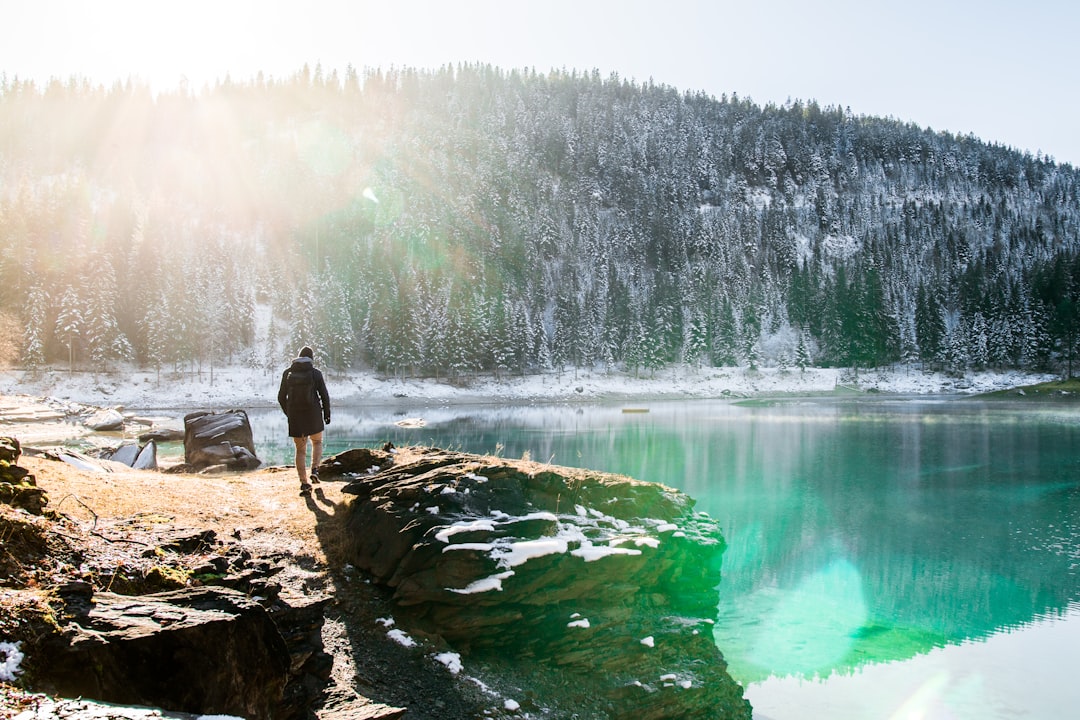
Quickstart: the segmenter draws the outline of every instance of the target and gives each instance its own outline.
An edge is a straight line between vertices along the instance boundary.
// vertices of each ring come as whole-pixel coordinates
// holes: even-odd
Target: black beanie
[[[308,346],[304,346],[299,352],[299,357],[305,357],[313,360],[313,352],[312,348]]]

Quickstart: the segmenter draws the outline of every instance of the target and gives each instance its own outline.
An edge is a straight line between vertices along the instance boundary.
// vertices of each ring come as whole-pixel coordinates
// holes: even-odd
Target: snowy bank
[[[419,379],[385,378],[372,373],[326,374],[334,405],[500,403],[716,398],[787,394],[815,394],[852,391],[910,394],[974,394],[1052,380],[1055,375],[1017,372],[993,373],[972,373],[960,379],[907,367],[860,371],[857,376],[849,369],[821,368],[796,369],[700,368],[678,366],[651,373],[638,374],[602,370],[583,370],[499,378],[483,376],[464,383]],[[103,407],[205,409],[275,407],[280,374],[235,365],[200,374],[144,371],[88,372],[8,370],[0,373],[0,395],[24,395],[53,398]]]

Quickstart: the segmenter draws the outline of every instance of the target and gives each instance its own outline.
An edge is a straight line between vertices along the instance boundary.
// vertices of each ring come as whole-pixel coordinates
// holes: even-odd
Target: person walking
[[[278,403],[288,419],[288,432],[295,444],[295,465],[301,485],[300,495],[311,493],[312,483],[318,483],[317,470],[322,458],[323,432],[331,420],[330,399],[322,373],[314,365],[312,347],[304,346],[283,374],[278,393]],[[307,471],[307,447],[310,440],[312,451],[310,475]]]

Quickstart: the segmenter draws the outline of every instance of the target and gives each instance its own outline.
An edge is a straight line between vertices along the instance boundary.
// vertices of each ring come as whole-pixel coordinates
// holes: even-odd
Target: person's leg
[[[313,482],[317,482],[317,469],[322,460],[323,432],[319,432],[310,436],[312,447],[312,456],[310,476]]]
[[[306,460],[308,438],[306,437],[297,437],[293,438],[295,445],[295,455],[294,464],[296,468],[301,485],[303,486],[308,484]]]

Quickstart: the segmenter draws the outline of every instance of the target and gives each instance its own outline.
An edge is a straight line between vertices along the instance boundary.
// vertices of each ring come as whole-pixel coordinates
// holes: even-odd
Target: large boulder
[[[236,409],[222,412],[200,411],[187,414],[184,419],[185,431],[184,437],[185,463],[195,469],[202,469],[214,466],[223,466],[232,470],[247,470],[257,468],[261,463],[256,454],[250,423],[246,411]]]
[[[552,683],[565,689],[564,706],[586,709],[598,716],[617,718],[750,718],[750,709],[713,640],[711,631],[717,612],[723,539],[715,521],[693,510],[693,499],[668,487],[608,474],[436,450],[411,449],[399,453],[391,464],[373,453],[367,473],[352,459],[353,480],[342,491],[357,496],[348,509],[347,522],[350,561],[392,589],[400,611],[399,624],[488,664],[529,662],[565,677]]]
[[[94,412],[83,421],[85,426],[91,430],[100,432],[122,430],[124,427],[124,417],[119,410],[112,408],[103,408]]]

